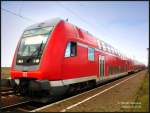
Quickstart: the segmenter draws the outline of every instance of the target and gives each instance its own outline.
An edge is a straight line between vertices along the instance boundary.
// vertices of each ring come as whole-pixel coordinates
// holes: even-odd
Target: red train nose
[[[39,79],[43,79],[44,78],[44,74],[43,76],[42,72],[38,71],[29,71],[25,72],[21,71],[16,70],[18,71],[12,70],[11,71],[11,75],[12,79],[19,78],[30,78]]]

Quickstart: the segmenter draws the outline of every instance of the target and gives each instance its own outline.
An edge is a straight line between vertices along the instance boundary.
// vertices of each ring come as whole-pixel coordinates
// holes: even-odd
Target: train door
[[[99,56],[99,74],[100,80],[103,80],[104,79],[105,69],[105,57],[103,56]]]

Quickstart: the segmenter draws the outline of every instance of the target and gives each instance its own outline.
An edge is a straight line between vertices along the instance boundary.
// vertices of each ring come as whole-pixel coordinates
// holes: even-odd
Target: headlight
[[[35,59],[37,60],[34,62],[39,63],[39,59]]]
[[[23,60],[20,60],[19,58],[18,63],[23,63]]]
[[[35,63],[39,63],[39,59],[34,59],[33,62]]]
[[[19,79],[15,79],[15,82],[18,86],[20,82],[20,80]]]

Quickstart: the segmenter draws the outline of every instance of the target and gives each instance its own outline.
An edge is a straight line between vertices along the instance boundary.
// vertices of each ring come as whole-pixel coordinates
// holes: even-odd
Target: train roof
[[[60,18],[54,18],[49,20],[48,20],[34,24],[26,28],[25,30],[28,30],[42,27],[54,26],[58,24],[62,19]]]
[[[54,18],[52,19],[51,19],[41,22],[34,24],[26,28],[25,31],[27,30],[34,29],[42,27],[55,26],[61,21],[63,21],[61,20],[66,21],[64,20],[60,18]],[[124,55],[121,53],[115,48],[109,44],[102,40],[97,37],[93,36],[94,35],[85,30],[72,24],[72,25],[76,27],[76,29],[80,29],[81,31],[82,32],[83,32],[91,36],[92,37],[96,38],[95,39],[100,41],[106,45],[112,48],[116,51],[119,52],[120,55],[125,58],[125,56],[126,55]],[[129,59],[127,56],[126,58]],[[70,22],[69,24],[71,24]]]

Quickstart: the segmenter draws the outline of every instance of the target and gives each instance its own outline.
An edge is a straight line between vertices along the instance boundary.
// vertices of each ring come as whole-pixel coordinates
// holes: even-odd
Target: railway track
[[[26,104],[30,102],[31,101],[23,101],[25,102],[21,102],[9,105],[2,107],[0,107],[0,111],[10,111],[15,108],[15,109],[20,106]]]
[[[15,92],[12,91],[12,89],[2,88],[4,89],[0,91],[1,94],[0,111],[10,112],[11,111],[17,111],[28,112],[30,111],[46,105],[49,104],[53,103],[51,102],[56,102],[56,100],[54,100],[48,103],[41,103],[32,101],[29,99],[25,97],[20,96],[20,95],[15,93]]]
[[[12,88],[8,87],[1,87],[0,90],[0,92],[6,91],[13,90]]]
[[[1,96],[1,102],[0,111],[6,111],[4,112],[15,111],[21,111],[26,112],[36,108],[38,108],[33,106],[32,108],[32,103],[33,105],[36,103],[34,103],[30,100],[21,96],[17,94],[11,94],[7,93],[6,95]],[[26,106],[31,106],[29,107]]]
[[[0,107],[0,111],[12,111],[12,109],[14,109],[18,108],[18,107],[26,104],[30,102],[29,100],[22,98],[24,97],[19,96],[19,94],[14,92],[12,88],[8,87],[1,87],[0,90],[1,100],[0,104],[1,102]]]
[[[11,89],[6,90],[0,91],[1,96],[10,95],[16,93]]]
[[[10,112],[11,111],[15,111],[28,112],[38,108],[41,107],[45,106],[45,105],[53,103],[53,102],[46,103],[42,103],[36,102],[30,100],[26,100],[24,101],[15,103],[1,107],[0,106],[0,111]]]

